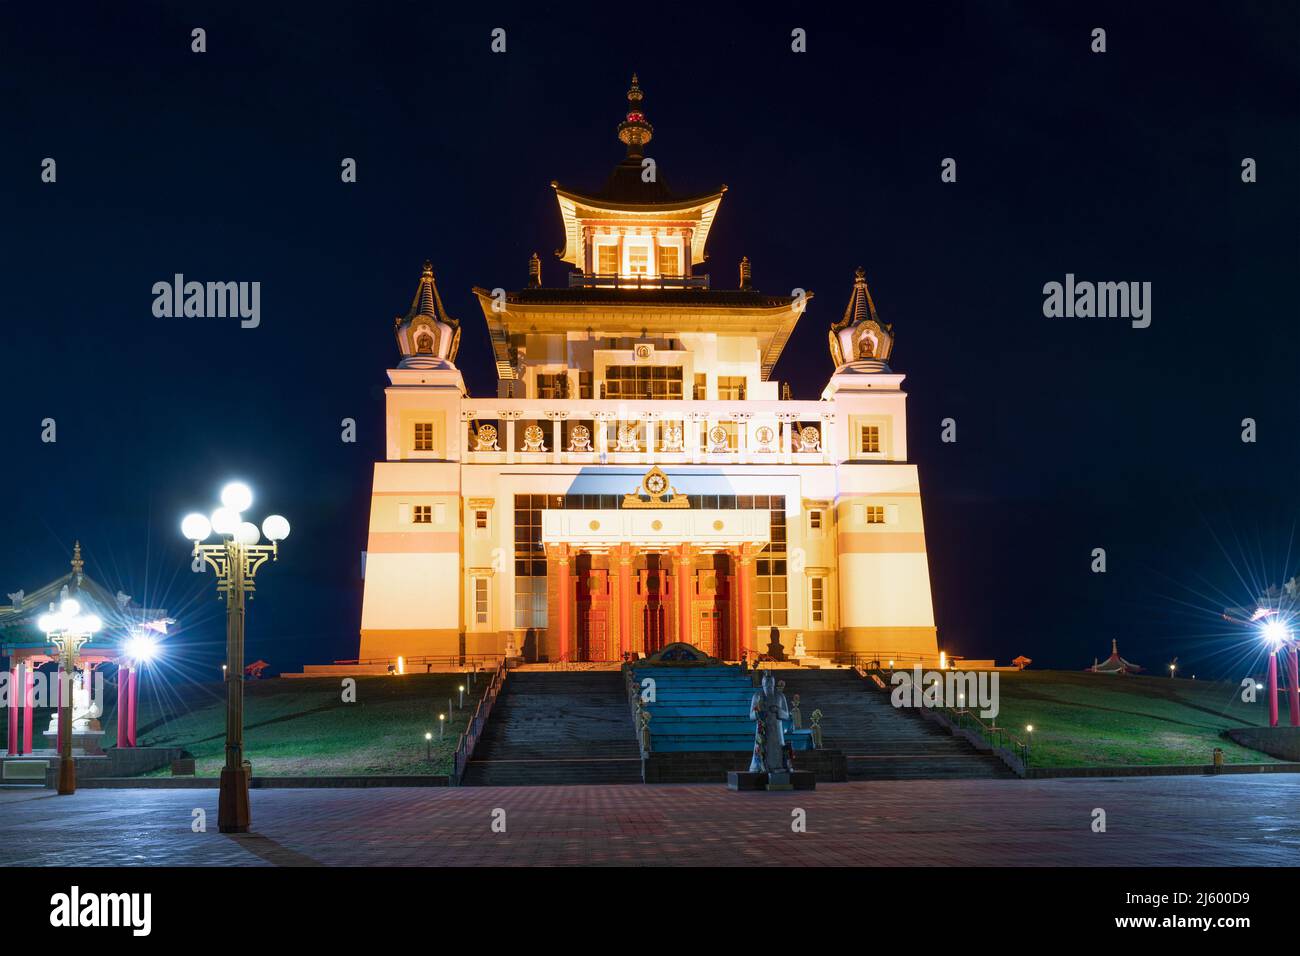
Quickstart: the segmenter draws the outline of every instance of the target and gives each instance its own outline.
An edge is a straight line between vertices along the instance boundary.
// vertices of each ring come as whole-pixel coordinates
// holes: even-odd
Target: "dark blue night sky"
[[[549,182],[596,187],[624,154],[615,134],[631,72],[639,72],[660,171],[682,193],[729,185],[709,246],[715,287],[732,287],[743,254],[761,291],[817,293],[775,372],[801,398],[816,398],[831,371],[825,328],[844,310],[856,265],[865,266],[879,312],[898,334],[893,366],[908,375],[911,456],[920,467],[941,645],[960,654],[1078,668],[1110,649],[1158,670],[1176,653],[1190,670],[1222,671],[1231,634],[1216,612],[1300,571],[1293,546],[1300,488],[1294,334],[1300,192],[1300,14],[1292,3],[1170,3],[1045,10],[1039,4],[866,4],[828,18],[754,5],[714,14],[698,5],[471,6],[465,14],[434,4],[133,3],[0,5],[0,303],[4,461],[0,591],[31,590],[65,571],[74,538],[82,540],[91,576],[181,617],[192,669],[211,675],[224,637],[211,577],[192,575],[177,523],[186,510],[211,507],[225,477],[244,477],[259,493],[254,513],[282,512],[294,523],[280,562],[260,573],[247,650],[279,670],[356,655],[371,462],[382,456],[385,371],[396,359],[392,316],[406,311],[424,259],[432,259],[446,306],[465,325],[459,363],[473,394],[494,394],[496,373],[472,285],[522,287],[535,249],[548,285],[562,282],[560,221]],[[1069,273],[1082,279],[1152,282],[1152,327],[1138,331],[1121,319],[1045,319],[1041,287]],[[172,277],[262,282],[261,327],[244,331],[234,319],[155,319],[151,286]],[[359,183],[340,183],[341,158],[358,159]],[[1089,573],[1092,548],[1107,548],[1109,573]],[[791,28],[808,29],[808,53],[790,52]],[[958,183],[940,183],[940,160],[957,158]],[[359,422],[357,444],[338,440],[343,417]],[[1092,28],[1107,28],[1107,53],[1089,52]],[[1241,183],[1242,157],[1258,160],[1258,183]],[[57,159],[58,183],[40,183],[42,158]],[[194,26],[207,29],[208,53],[189,52]],[[506,28],[508,53],[492,55],[489,32]],[[957,419],[958,443],[939,442],[944,417]],[[1258,442],[1240,442],[1242,418],[1258,420]],[[40,422],[56,419],[58,443],[42,444]]]

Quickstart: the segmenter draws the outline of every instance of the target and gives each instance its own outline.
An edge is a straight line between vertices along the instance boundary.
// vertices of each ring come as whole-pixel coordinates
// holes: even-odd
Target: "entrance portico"
[[[770,523],[767,511],[701,510],[644,506],[625,509],[551,510],[542,515],[542,539],[555,585],[555,608],[550,621],[557,631],[560,660],[617,660],[629,652],[648,654],[675,640],[694,644],[714,656],[734,660],[755,647],[753,616],[753,557],[770,541]],[[617,643],[611,639],[610,629],[617,621]]]

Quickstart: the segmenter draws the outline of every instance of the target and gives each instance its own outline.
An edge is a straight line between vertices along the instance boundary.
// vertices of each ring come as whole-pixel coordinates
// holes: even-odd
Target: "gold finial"
[[[627,93],[628,107],[624,122],[619,125],[618,134],[620,141],[626,144],[628,156],[641,157],[643,147],[652,139],[653,127],[645,118],[641,105],[644,95],[639,86],[638,76],[634,73],[632,77],[632,84]]]
[[[81,547],[78,539],[74,544],[74,553],[71,562],[71,566],[73,573],[77,579],[78,584],[80,583],[84,573],[84,562],[81,555]]]
[[[746,290],[750,289],[752,280],[752,267],[750,261],[747,256],[743,256],[739,266],[740,280],[740,290]]]
[[[422,269],[422,276],[433,277],[433,268],[430,260],[425,260]]]

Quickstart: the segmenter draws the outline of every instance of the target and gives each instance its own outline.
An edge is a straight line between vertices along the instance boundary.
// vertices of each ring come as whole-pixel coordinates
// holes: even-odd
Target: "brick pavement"
[[[983,780],[860,782],[822,786],[814,793],[730,793],[720,786],[699,785],[337,790],[253,790],[254,834],[232,837],[216,833],[216,790],[85,790],[63,799],[48,791],[0,791],[0,865],[18,865],[738,865],[779,860],[788,865],[1293,865],[1300,857],[1300,827],[1294,809],[1300,796],[1300,777],[1274,775],[1025,781]],[[1091,832],[1092,811],[1099,806],[1107,811],[1108,833]],[[192,809],[207,810],[208,833],[191,832]],[[791,832],[792,811],[806,810],[807,833]],[[492,833],[493,810],[505,810],[506,833]]]

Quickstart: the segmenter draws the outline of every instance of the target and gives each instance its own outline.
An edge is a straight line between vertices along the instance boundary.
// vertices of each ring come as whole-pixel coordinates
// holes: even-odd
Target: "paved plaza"
[[[66,798],[45,790],[0,791],[0,865],[590,865],[673,866],[770,864],[775,855],[784,865],[1295,865],[1300,856],[1300,827],[1293,812],[1300,797],[1300,778],[1293,774],[1219,777],[1158,777],[1087,780],[999,780],[872,782],[823,785],[814,793],[734,793],[708,785],[540,787],[433,789],[271,789],[251,792],[255,833],[230,837],[216,832],[217,790],[84,790]],[[206,810],[207,832],[192,832],[195,808]],[[1106,833],[1092,832],[1095,808],[1106,811]],[[806,832],[793,832],[796,809],[806,811]],[[502,811],[505,833],[492,828]]]

